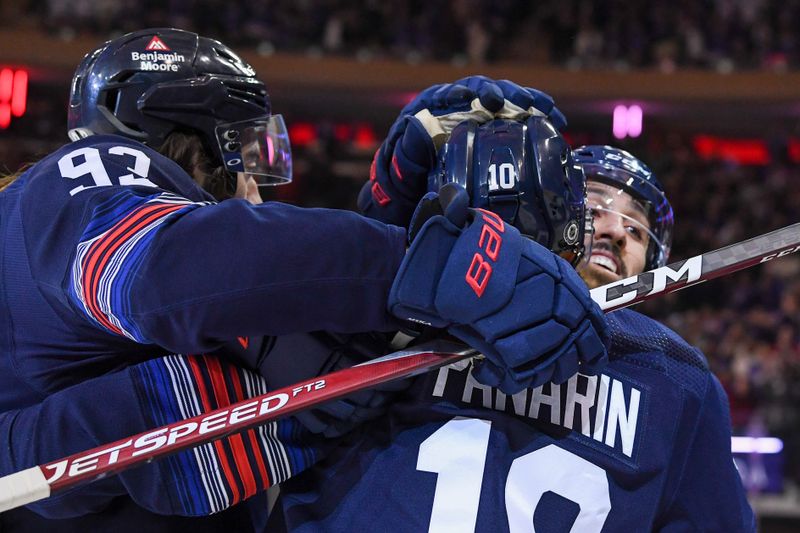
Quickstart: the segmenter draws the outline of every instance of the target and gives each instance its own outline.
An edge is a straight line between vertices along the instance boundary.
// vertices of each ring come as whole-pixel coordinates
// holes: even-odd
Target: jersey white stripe
[[[254,430],[260,441],[262,441],[263,452],[265,456],[266,464],[271,483],[274,485],[276,482],[276,467],[271,453],[260,435],[261,427],[254,428]],[[250,397],[258,396],[258,392],[256,388],[256,380],[251,372],[245,372],[244,375],[245,380],[246,394]],[[260,449],[255,451],[259,453]]]
[[[192,398],[192,394],[187,391],[187,384],[185,381],[186,376],[182,375],[180,358],[174,356],[164,357],[165,366],[169,372],[181,416],[185,419],[199,414],[196,403],[193,405]],[[201,480],[205,488],[207,500],[212,512],[218,512],[220,503],[218,496],[213,489],[213,485],[210,487],[205,475],[205,471],[207,467],[204,463],[203,459],[199,454],[196,447],[193,452],[201,476]]]
[[[193,450],[196,461],[212,512],[218,512],[228,507],[230,502],[212,444],[207,444]],[[191,372],[183,356],[168,356],[167,361],[167,367],[173,379],[173,384],[181,411],[184,418],[200,415],[203,411],[198,400],[198,393],[195,389]]]
[[[289,460],[284,446],[278,437],[277,432],[277,423],[273,422],[259,427],[259,433],[263,444],[269,459],[274,477],[273,484],[280,483],[291,476],[291,464]],[[253,379],[253,388],[257,395],[267,394],[267,389],[266,382],[261,378]]]
[[[208,481],[218,498],[220,510],[230,507],[231,503],[231,494],[228,490],[225,481],[224,475],[222,471],[216,449],[213,443],[210,443],[196,449],[203,455],[206,466],[203,470],[204,475],[208,477]],[[185,360],[182,356],[175,356],[179,361],[184,381],[190,392],[186,395],[192,403],[199,414],[204,412],[199,396],[199,392],[196,387],[193,375]]]
[[[172,211],[159,217],[127,238],[112,255],[101,273],[98,285],[98,290],[95,303],[106,319],[121,331],[123,335],[135,341],[140,341],[132,333],[122,326],[120,319],[116,316],[112,307],[111,295],[116,281],[128,256],[138,243],[165,222],[176,211]],[[99,239],[103,238],[116,229],[119,221],[101,234],[89,240],[78,244],[75,261],[72,270],[72,277],[77,297],[82,304],[87,314],[97,321],[84,296],[84,287],[82,281],[83,271],[83,261],[92,245]],[[212,202],[192,202],[179,196],[168,193],[164,193],[150,200],[134,209],[139,210],[145,205],[156,203],[163,205],[208,205]]]
[[[273,485],[278,483],[284,479],[284,468],[275,452],[273,445],[266,433],[264,425],[257,427],[257,433],[262,444],[269,465],[269,469]],[[250,387],[254,395],[258,395],[263,394],[266,388],[263,380],[255,379],[251,379],[248,386]]]

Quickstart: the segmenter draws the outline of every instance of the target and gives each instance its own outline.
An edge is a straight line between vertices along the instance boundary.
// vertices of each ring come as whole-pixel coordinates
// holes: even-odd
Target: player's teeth
[[[617,274],[617,268],[615,262],[607,257],[600,255],[592,255],[590,262],[595,263],[610,270],[614,273]]]

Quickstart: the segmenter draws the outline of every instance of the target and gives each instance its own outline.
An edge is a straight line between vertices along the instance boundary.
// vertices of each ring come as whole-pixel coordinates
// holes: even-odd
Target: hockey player
[[[220,192],[233,189],[226,185],[238,171],[266,182],[287,179],[291,161],[281,117],[269,115],[267,92],[248,65],[220,43],[178,30],[145,30],[113,40],[87,55],[74,76],[70,101],[70,134],[75,140],[33,166],[2,192],[4,247],[15,260],[3,270],[4,299],[27,304],[7,307],[7,321],[15,323],[13,339],[6,339],[17,373],[4,373],[10,392],[20,380],[38,391],[50,391],[94,374],[123,366],[155,344],[175,354],[209,351],[235,337],[325,329],[332,331],[386,330],[401,323],[386,311],[386,297],[407,247],[402,230],[344,212],[299,209],[275,203],[254,206],[238,200],[215,202],[197,183]],[[581,309],[581,323],[548,347],[527,343],[528,325],[507,317],[516,332],[511,338],[490,340],[486,348],[502,366],[532,363],[538,372],[552,364],[553,349],[568,348],[579,337],[592,348],[588,358],[602,353],[602,317]],[[439,273],[452,261],[475,254],[466,238],[449,250],[434,250],[419,238],[405,258],[407,266]],[[481,299],[473,310],[451,309],[446,317],[436,316],[458,336],[476,327],[475,320],[499,314],[501,303]],[[439,276],[437,285],[404,283],[396,308],[438,295],[447,300],[455,279]],[[512,283],[503,288],[507,296],[522,296],[527,289]],[[510,344],[519,345],[526,356],[510,356]],[[173,162],[148,148],[157,145]],[[26,402],[15,393],[14,402]]]
[[[577,162],[581,164],[587,176],[587,202],[592,213],[594,230],[590,256],[585,267],[580,270],[581,275],[588,285],[593,288],[654,268],[665,265],[670,252],[673,224],[673,212],[661,185],[647,166],[629,153],[611,146],[581,146],[574,151]]]
[[[574,374],[564,384],[551,383],[509,395],[478,382],[470,364],[459,363],[419,378],[382,419],[347,437],[341,447],[312,469],[282,485],[280,502],[269,523],[275,531],[339,531],[342,523],[354,531],[582,531],[755,531],[754,517],[731,457],[729,412],[725,394],[700,353],[667,328],[629,309],[609,314],[612,331],[609,366],[601,375]],[[552,221],[569,204],[549,187],[565,181],[546,181],[548,159],[541,157],[546,140],[530,121],[525,126],[465,123],[454,130],[444,152],[440,179],[462,183],[470,192],[470,203],[498,211],[506,225],[515,224],[526,234],[553,244]],[[590,268],[602,269],[593,279],[616,277],[665,263],[669,248],[671,210],[659,184],[647,167],[625,152],[607,147],[583,147],[574,153],[590,178],[589,193],[597,222]],[[379,168],[369,188],[377,182],[393,201],[398,192],[387,168]],[[443,199],[442,211],[452,220],[460,220],[459,204]],[[414,175],[408,171],[401,186],[406,189]],[[404,144],[401,131],[392,150]],[[381,208],[368,202],[373,213]]]
[[[430,321],[477,345],[490,357],[492,376],[513,391],[545,380],[564,354],[566,367],[576,367],[582,361],[600,365],[604,358],[604,321],[596,308],[576,299],[558,307],[543,301],[542,311],[555,319],[569,317],[570,329],[539,331],[522,315],[503,312],[509,300],[536,302],[536,289],[515,278],[496,276],[485,298],[466,310],[454,304],[465,278],[442,275],[474,258],[472,235],[486,224],[452,228],[443,247],[430,232],[417,235],[407,256],[405,232],[349,213],[298,209],[278,204],[253,205],[230,197],[237,172],[264,181],[289,179],[290,159],[282,120],[270,115],[266,91],[249,66],[221,43],[176,30],[147,30],[110,41],[85,57],[73,81],[70,102],[70,131],[74,141],[42,160],[0,191],[0,225],[3,264],[0,297],[0,410],[37,405],[56,391],[170,352],[199,353],[217,349],[230,339],[324,329],[347,332],[396,328],[401,322],[386,312],[388,288],[397,287],[390,302],[398,318]],[[239,461],[255,465],[265,445],[244,439],[232,448],[237,467],[226,466],[225,450],[215,449],[171,466],[175,489],[163,512],[194,515],[221,509],[266,486],[268,473],[257,479]],[[215,381],[215,394],[230,390],[239,399],[245,393],[213,366],[185,370],[193,388],[202,391],[203,376]],[[109,480],[98,488],[102,500],[92,510],[104,509],[110,499],[127,495],[137,481]],[[506,243],[548,261],[541,248],[509,232]],[[557,280],[558,287],[586,296],[585,289],[569,277]],[[10,453],[2,474],[32,465],[16,463]],[[249,369],[261,369],[262,360],[235,360]],[[488,322],[508,333],[502,338],[484,328]],[[221,469],[226,473],[210,484],[204,475]],[[510,271],[521,256],[502,254]],[[178,403],[170,407],[169,416],[176,417],[186,409]],[[9,429],[19,428],[17,412],[12,412]],[[438,283],[418,283],[422,271]],[[54,512],[72,516],[68,505]]]

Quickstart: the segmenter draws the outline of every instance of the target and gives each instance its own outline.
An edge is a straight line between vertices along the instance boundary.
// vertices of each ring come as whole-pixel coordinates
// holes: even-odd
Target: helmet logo
[[[146,48],[146,52],[131,51],[131,60],[139,62],[139,70],[145,71],[164,72],[178,72],[180,67],[178,63],[184,63],[186,60],[184,55],[173,52],[158,36],[153,36]]]
[[[133,51],[130,58],[134,61],[139,61],[139,70],[146,71],[179,72],[179,63],[185,62],[185,56],[174,52],[165,53],[153,52],[139,52]]]
[[[564,232],[564,239],[568,245],[574,245],[577,241],[579,236],[579,232],[578,223],[573,220],[565,227]]]
[[[606,153],[605,158],[612,161],[618,162],[622,167],[631,172],[647,175],[651,174],[651,172],[643,167],[641,161],[624,151],[620,151],[621,154],[614,153],[615,152]],[[627,154],[627,156],[620,155],[623,154]]]
[[[148,51],[170,51],[171,49],[157,36],[153,36],[149,43],[145,49]]]

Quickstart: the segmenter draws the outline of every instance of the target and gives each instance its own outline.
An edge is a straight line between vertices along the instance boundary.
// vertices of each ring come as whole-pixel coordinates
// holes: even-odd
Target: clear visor
[[[260,187],[290,183],[292,179],[292,162],[290,142],[287,129],[281,115],[273,115],[262,119],[250,120],[219,125],[216,129],[216,134],[226,169],[232,173],[241,172],[253,178]]]
[[[608,184],[596,182],[587,182],[587,206],[593,219],[598,221],[603,217],[616,217],[615,221],[621,225],[631,238],[641,242],[645,248],[652,242],[658,247],[663,255],[667,256],[669,252],[667,244],[663,242],[652,229],[650,221],[656,217],[650,205],[634,198],[623,189]],[[594,234],[587,234],[587,240],[591,240]]]

